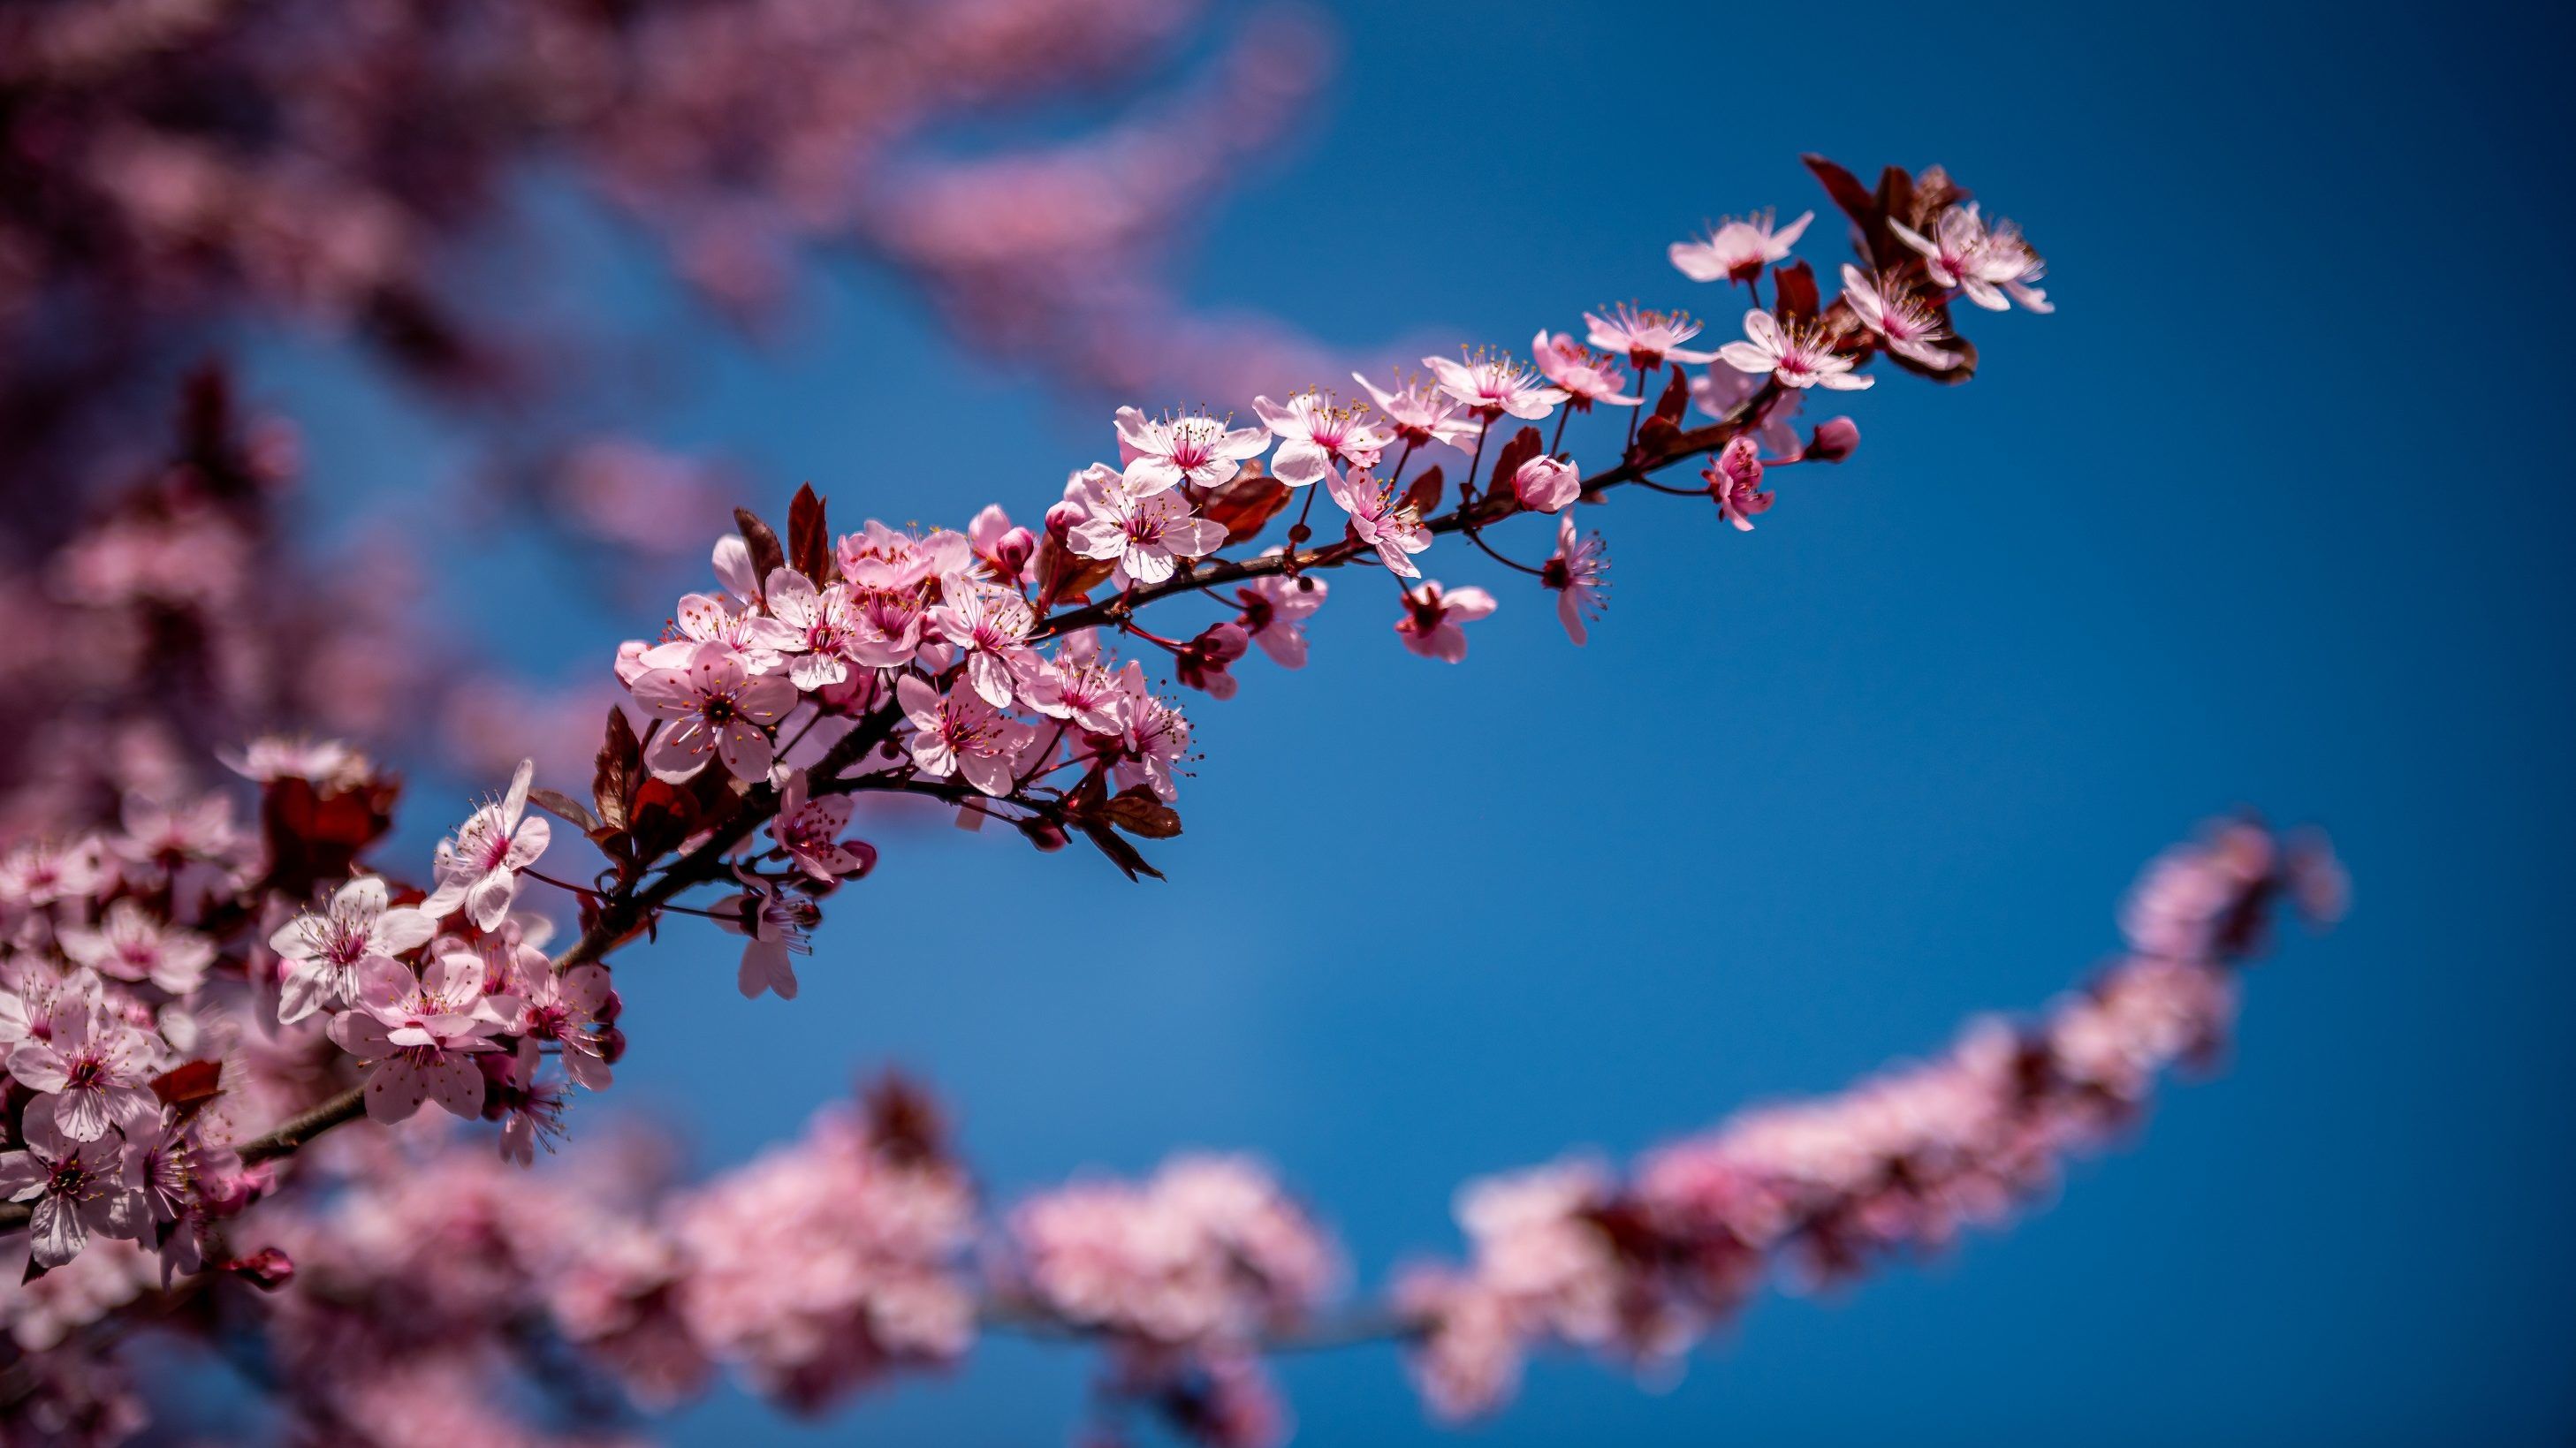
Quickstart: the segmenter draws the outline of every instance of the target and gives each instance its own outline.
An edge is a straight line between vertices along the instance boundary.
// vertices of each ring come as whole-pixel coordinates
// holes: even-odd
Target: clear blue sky
[[[2137,1149],[2077,1169],[2056,1206],[1927,1270],[1901,1269],[1834,1303],[1772,1299],[1660,1394],[1589,1363],[1546,1365],[1484,1443],[2565,1442],[2575,1419],[2567,1033],[2576,996],[2559,898],[2569,872],[2567,382],[2565,37],[2528,6],[1778,7],[1347,4],[1347,69],[1305,144],[1219,213],[1192,295],[1276,310],[1353,347],[1431,323],[1508,346],[1610,298],[1704,304],[1661,251],[1708,215],[1826,205],[1795,157],[1948,165],[2048,253],[2058,316],[1977,318],[1984,374],[1953,392],[1895,377],[1853,402],[1865,445],[1851,465],[1783,474],[1780,506],[1745,538],[1683,501],[1628,497],[1590,514],[1617,556],[1616,605],[1585,651],[1567,646],[1542,595],[1445,543],[1429,572],[1503,595],[1458,669],[1402,652],[1380,578],[1339,585],[1302,674],[1252,664],[1236,702],[1194,707],[1206,753],[1160,885],[1126,886],[1102,862],[934,828],[890,835],[875,879],[839,899],[796,1003],[735,997],[725,938],[684,928],[621,963],[635,1053],[615,1096],[680,1121],[713,1167],[786,1136],[856,1072],[899,1061],[935,1083],[997,1194],[1195,1146],[1260,1148],[1335,1221],[1369,1278],[1408,1251],[1457,1249],[1447,1199],[1460,1179],[1588,1145],[1626,1153],[1772,1093],[1829,1089],[1891,1057],[1935,1048],[1971,1010],[2038,1005],[2112,947],[2111,905],[2141,860],[2206,814],[2241,803],[2334,829],[2359,881],[2352,920],[2259,971],[2230,1073],[2174,1093]],[[1110,443],[1105,409],[1071,407],[966,362],[882,279],[840,271],[781,349],[746,351],[666,296],[611,280],[595,305],[690,358],[652,435],[746,458],[768,511],[812,477],[837,515],[961,522],[988,499],[1029,516]],[[678,1424],[679,1441],[1061,1442],[1091,1366],[1081,1355],[992,1342],[956,1375],[863,1400],[824,1428],[790,1430],[730,1389]],[[447,458],[336,375],[281,355],[261,381],[308,417],[320,477],[397,487]],[[1310,1445],[1429,1440],[1390,1352],[1293,1362],[1283,1375]],[[568,607],[501,648],[552,669],[597,665],[638,620]],[[1352,774],[1407,760],[1401,813],[1353,812]],[[567,280],[635,268],[631,247],[589,240]],[[1804,252],[1838,260],[1839,223],[1823,217]]]

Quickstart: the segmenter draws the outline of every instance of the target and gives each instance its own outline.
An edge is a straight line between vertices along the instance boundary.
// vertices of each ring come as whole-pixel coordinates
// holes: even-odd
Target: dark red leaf
[[[201,1105],[221,1092],[222,1062],[209,1060],[192,1060],[156,1077],[150,1083],[151,1089],[164,1105],[184,1108]]]
[[[1413,507],[1418,515],[1427,518],[1437,511],[1441,500],[1444,484],[1443,468],[1436,464],[1429,467],[1408,486],[1403,499],[1405,504]]]
[[[532,803],[581,829],[586,834],[600,828],[600,823],[588,808],[561,792],[541,787],[530,789],[529,798]]]
[[[1789,267],[1773,267],[1776,310],[1783,319],[1812,322],[1820,311],[1820,293],[1812,267],[1803,260]]]
[[[1110,827],[1096,823],[1086,823],[1078,826],[1082,833],[1132,881],[1145,875],[1158,879],[1167,878],[1146,861],[1139,851]]]
[[[1106,580],[1115,567],[1115,560],[1097,560],[1074,553],[1050,534],[1040,541],[1037,559],[1041,607],[1050,607],[1059,602],[1080,597]]]
[[[599,822],[608,828],[627,828],[634,791],[643,776],[641,742],[622,706],[610,706],[605,733],[595,763],[593,802]]]
[[[361,853],[390,828],[399,785],[390,779],[376,778],[323,796],[309,780],[289,777],[271,781],[262,792],[262,826],[270,861],[269,886],[295,899],[307,898],[319,883],[344,880]]]
[[[1815,174],[1836,205],[1855,223],[1865,228],[1874,226],[1877,221],[1876,201],[1869,189],[1862,185],[1853,173],[1823,156],[1810,153],[1802,158],[1807,167]]]
[[[737,507],[734,512],[739,531],[748,545],[756,576],[765,591],[768,575],[787,564],[784,550],[774,530],[749,509]]]
[[[1257,462],[1246,465],[1235,478],[1209,492],[1199,507],[1202,515],[1226,528],[1228,546],[1256,536],[1269,521],[1285,509],[1292,491],[1269,475]]]
[[[1178,814],[1145,786],[1133,786],[1108,801],[1100,812],[1112,823],[1126,832],[1147,838],[1160,839],[1176,837],[1183,831]]]
[[[1690,398],[1687,375],[1681,367],[1673,367],[1664,391],[1658,397],[1651,415],[1678,428],[1686,413]]]
[[[790,505],[787,553],[790,564],[819,587],[832,581],[832,545],[828,525],[825,503],[808,482],[801,486]]]
[[[1512,490],[1511,479],[1522,465],[1540,455],[1545,447],[1537,427],[1524,425],[1501,449],[1488,476],[1487,491],[1491,494],[1509,494]]]

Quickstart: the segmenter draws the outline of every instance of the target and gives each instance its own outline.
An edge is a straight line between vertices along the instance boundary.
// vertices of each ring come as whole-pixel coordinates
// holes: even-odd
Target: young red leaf
[[[1812,267],[1803,260],[1790,266],[1773,268],[1776,310],[1782,318],[1804,322],[1813,321],[1820,310],[1820,293]]]
[[[530,802],[572,824],[587,834],[600,828],[600,823],[589,808],[561,792],[537,786],[529,791]]]
[[[1833,201],[1853,222],[1866,228],[1876,225],[1878,219],[1876,199],[1851,171],[1820,155],[1811,153],[1801,158],[1817,177]]]
[[[1202,515],[1227,529],[1226,545],[1230,546],[1256,536],[1266,524],[1286,507],[1292,491],[1272,477],[1256,461],[1246,465],[1236,477],[1208,492],[1198,508]]]
[[[738,528],[749,549],[756,576],[765,588],[767,578],[774,571],[785,566],[786,560],[784,549],[774,530],[749,509],[737,507],[734,512]]]
[[[1424,469],[1407,488],[1402,502],[1413,507],[1419,516],[1428,518],[1439,508],[1444,484],[1442,468],[1436,464]]]
[[[184,1108],[201,1105],[221,1092],[222,1062],[212,1060],[191,1060],[154,1078],[149,1084],[157,1098],[166,1105]]]
[[[1178,836],[1182,831],[1181,819],[1175,811],[1144,786],[1133,786],[1109,800],[1101,812],[1121,830],[1146,838],[1162,839]]]
[[[1487,489],[1489,494],[1509,493],[1512,487],[1511,479],[1523,464],[1540,455],[1545,446],[1537,427],[1525,425],[1500,449],[1488,478]]]
[[[595,761],[593,802],[598,820],[607,828],[626,829],[636,786],[643,777],[641,742],[623,708],[613,705],[609,709],[605,733]]]
[[[808,483],[801,485],[790,505],[787,556],[790,565],[820,587],[832,581],[832,547],[824,499]]]

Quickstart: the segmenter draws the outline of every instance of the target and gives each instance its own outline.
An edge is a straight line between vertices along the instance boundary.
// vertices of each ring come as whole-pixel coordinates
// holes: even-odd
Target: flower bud
[[[1539,512],[1556,513],[1572,503],[1582,490],[1580,476],[1570,462],[1558,457],[1541,455],[1523,462],[1511,477],[1514,493],[1523,506]]]
[[[1007,578],[1017,578],[1024,570],[1036,547],[1036,538],[1026,527],[1013,527],[994,542],[990,557],[999,572]],[[1053,508],[1049,515],[1049,527],[1053,525]]]
[[[248,1256],[222,1263],[217,1270],[238,1276],[255,1287],[272,1291],[284,1286],[292,1280],[296,1269],[293,1261],[284,1251],[271,1247]]]
[[[1837,464],[1849,457],[1857,448],[1860,434],[1855,423],[1848,417],[1835,417],[1821,423],[1814,429],[1801,460]]]

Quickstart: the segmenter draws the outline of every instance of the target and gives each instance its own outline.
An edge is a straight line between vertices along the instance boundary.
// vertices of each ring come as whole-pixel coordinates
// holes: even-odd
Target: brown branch
[[[1264,1332],[1253,1345],[1266,1354],[1321,1352],[1382,1343],[1402,1344],[1419,1339],[1431,1329],[1430,1321],[1372,1305],[1361,1305],[1332,1316]],[[988,1329],[1046,1343],[1091,1343],[1123,1340],[1119,1333],[1095,1325],[1071,1322],[1022,1297],[997,1294],[978,1303],[977,1322]]]

